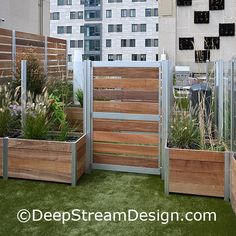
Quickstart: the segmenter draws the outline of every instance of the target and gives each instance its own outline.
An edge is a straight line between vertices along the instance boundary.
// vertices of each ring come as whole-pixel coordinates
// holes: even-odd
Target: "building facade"
[[[37,34],[46,35],[50,35],[50,4],[49,0],[20,0],[22,1],[16,0],[0,0],[0,28],[2,28]]]
[[[73,58],[73,53],[75,48],[81,50],[84,59],[111,61],[115,60],[134,61],[138,61],[145,60],[149,61],[158,60],[158,0],[51,0],[51,36],[63,38],[68,40],[68,59],[70,63]]]
[[[164,49],[169,59],[175,64],[180,65],[189,65],[193,71],[205,70],[206,60],[213,61],[221,59],[227,61],[236,55],[236,37],[235,33],[236,15],[236,1],[234,0],[183,0],[159,0],[159,26],[160,24],[159,39],[160,42],[159,49],[160,54]]]

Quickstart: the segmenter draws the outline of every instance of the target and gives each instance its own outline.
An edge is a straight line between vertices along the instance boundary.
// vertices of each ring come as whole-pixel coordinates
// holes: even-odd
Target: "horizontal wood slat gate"
[[[90,85],[91,99],[91,112],[92,116],[91,120],[92,158],[92,168],[141,173],[160,174],[159,162],[160,152],[159,119],[160,121],[159,110],[159,89],[160,85],[159,76],[159,62],[115,62],[93,62],[90,75],[91,81]]]

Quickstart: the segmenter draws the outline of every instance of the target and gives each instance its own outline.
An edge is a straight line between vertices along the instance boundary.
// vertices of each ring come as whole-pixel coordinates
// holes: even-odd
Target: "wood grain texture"
[[[169,191],[179,193],[199,195],[209,196],[224,197],[224,152],[219,152],[203,151],[193,150],[169,149]]]
[[[111,131],[115,132],[124,131],[143,132],[159,132],[159,122],[142,121],[126,120],[125,121],[119,120],[98,119],[94,119],[93,126],[94,131]]]
[[[0,42],[1,44],[10,45],[12,44],[12,38],[3,36],[0,34]]]
[[[106,79],[102,78],[96,79],[95,77],[94,82],[94,88],[100,88],[106,89],[104,88],[115,89],[121,89],[130,90],[137,91],[135,90],[154,91],[158,91],[159,87],[159,80],[155,79],[125,79],[127,78],[119,79]]]
[[[158,160],[154,158],[147,158],[122,156],[112,155],[98,154],[94,154],[94,163],[101,164],[110,164],[115,165],[132,166],[139,167],[154,168],[158,168]]]
[[[156,103],[135,102],[122,102],[114,101],[116,102],[110,101],[94,101],[94,111],[97,112],[111,112],[122,113],[141,114],[158,114],[159,110],[159,105]]]
[[[159,147],[155,146],[147,146],[129,145],[120,144],[102,143],[96,143],[95,141],[93,148],[94,152],[97,153],[108,153],[115,154],[131,155],[148,156],[155,157],[159,156]]]
[[[4,139],[0,138],[0,176],[3,176],[3,140]]]
[[[78,131],[78,132],[83,130],[83,108],[79,107],[65,107],[65,113],[67,116],[67,118],[70,124],[73,128],[74,129],[76,130],[74,131]]]
[[[45,37],[41,35],[39,35],[28,33],[16,31],[16,38],[23,39],[31,40],[40,41],[44,41],[45,39]]]
[[[232,183],[231,190],[231,204],[233,209],[236,215],[236,160],[233,156],[232,154],[232,162],[231,169],[232,167],[231,174],[231,185]]]
[[[77,179],[78,181],[80,177],[85,173],[86,163],[86,136],[85,136],[78,142],[77,147]]]
[[[0,28],[0,35],[8,36],[12,36],[12,31],[7,29]]]
[[[133,134],[127,133],[109,132],[95,131],[94,134],[94,141],[103,142],[116,142],[121,143],[138,144],[157,145],[159,141],[159,135],[155,134]]]
[[[140,101],[142,102],[147,101],[158,102],[159,100],[159,96],[157,91],[139,91],[121,90],[108,90],[101,89],[97,90],[94,90],[93,97],[94,95],[94,100],[127,100]]]
[[[134,79],[141,78],[145,79],[148,78],[158,78],[159,73],[159,69],[157,68],[124,68],[126,67],[120,68],[105,67],[102,67],[98,68],[94,68],[93,75],[96,76],[102,76],[102,77],[106,76],[110,76],[115,77],[113,76],[124,78],[136,78]]]
[[[67,183],[71,183],[72,179],[72,162],[72,148],[70,142],[57,142],[45,141],[25,140],[9,139],[9,150],[8,154],[9,166],[9,171],[8,173],[9,177],[18,178],[28,179],[49,181]],[[79,178],[84,172],[84,149],[86,145],[86,139],[84,135],[82,138],[77,141],[77,161],[79,162],[78,167]]]

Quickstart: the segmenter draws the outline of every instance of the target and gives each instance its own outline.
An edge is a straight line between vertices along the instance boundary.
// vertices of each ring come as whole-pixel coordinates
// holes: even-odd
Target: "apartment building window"
[[[146,32],[146,24],[132,24],[132,32]]]
[[[111,47],[112,42],[111,39],[106,39],[106,47]]]
[[[90,6],[95,7],[96,6],[100,6],[100,0],[85,0],[85,4],[84,2],[85,6]]]
[[[84,33],[84,26],[80,26],[80,33]]]
[[[89,37],[94,36],[100,36],[101,29],[100,24],[90,25],[92,24],[89,24],[85,25],[85,31],[84,29],[85,36]]]
[[[108,54],[108,61],[113,61],[117,60],[122,61],[122,54]]]
[[[72,62],[72,54],[68,54],[68,62]]]
[[[145,39],[145,47],[151,47],[151,39]]]
[[[85,0],[80,0],[80,5],[84,5],[85,4]]]
[[[132,54],[131,58],[133,62],[134,61],[146,61],[146,54]]]
[[[72,0],[58,0],[57,3],[58,6],[71,5],[72,5]]]
[[[83,40],[70,40],[70,48],[83,48]]]
[[[83,19],[83,11],[77,11],[79,12],[72,11],[74,12],[70,12],[70,19]]]
[[[154,39],[154,47],[158,47],[158,39]]]
[[[121,9],[121,17],[135,17],[136,15],[136,10],[134,9]]]
[[[158,61],[159,57],[158,58],[158,54],[156,54],[156,61]]]
[[[99,10],[86,10],[85,13],[85,19],[88,19],[86,20],[91,19],[100,19],[101,15],[101,11]]]
[[[158,47],[158,39],[145,39],[145,47]]]
[[[145,16],[147,17],[158,16],[158,8],[146,8],[145,11]]]
[[[159,30],[159,24],[156,24],[156,32],[160,31]]]
[[[112,18],[112,10],[106,10],[106,18]]]
[[[135,47],[135,39],[121,39],[121,47]]]
[[[59,20],[60,18],[60,13],[58,12],[53,12],[52,14],[51,12],[50,19],[53,20]]]
[[[108,3],[122,3],[122,0],[108,0]]]
[[[57,29],[57,33],[60,34],[72,34],[72,26],[58,26]]]
[[[85,40],[85,51],[100,51],[100,40]]]
[[[108,32],[122,32],[122,24],[119,24],[115,25],[109,24],[108,27]]]
[[[146,2],[146,0],[132,0],[132,2]]]

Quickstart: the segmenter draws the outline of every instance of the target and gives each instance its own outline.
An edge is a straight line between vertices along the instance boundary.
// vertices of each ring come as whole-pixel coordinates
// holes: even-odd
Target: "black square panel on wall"
[[[210,19],[209,18],[210,16],[209,11],[195,11],[194,14],[194,23],[197,24],[209,24]]]
[[[179,38],[179,50],[194,50],[194,38],[192,37],[190,38]]]
[[[235,23],[230,23],[226,24],[219,24],[219,35],[222,36],[235,36]]]
[[[225,5],[224,0],[209,0],[209,9],[212,10],[224,10]]]
[[[212,50],[216,49],[220,49],[220,37],[205,37],[204,40],[204,49],[208,50],[212,49]]]
[[[198,63],[204,63],[208,60],[210,60],[210,51],[208,50],[198,50],[196,51],[195,52],[195,62]]]
[[[192,0],[177,0],[177,6],[191,6],[192,4]]]

